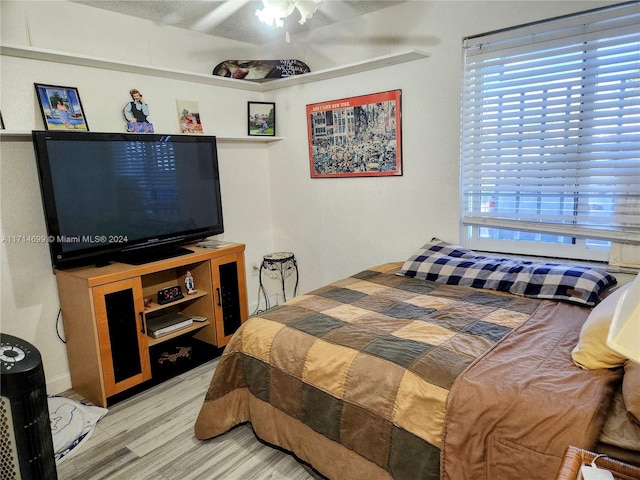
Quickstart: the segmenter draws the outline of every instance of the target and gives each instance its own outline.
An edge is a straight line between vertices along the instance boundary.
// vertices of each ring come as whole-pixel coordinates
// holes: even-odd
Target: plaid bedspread
[[[291,451],[330,478],[354,478],[439,479],[439,451],[448,392],[457,376],[471,363],[517,326],[528,319],[540,304],[539,300],[459,286],[449,286],[395,275],[402,263],[394,263],[373,268],[296,298],[247,321],[235,334],[220,360],[195,426],[196,437],[206,439],[221,434],[240,423],[250,421],[259,437]]]

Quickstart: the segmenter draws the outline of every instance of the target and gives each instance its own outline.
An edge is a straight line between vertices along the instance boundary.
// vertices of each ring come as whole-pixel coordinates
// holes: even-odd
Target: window
[[[632,2],[465,39],[462,127],[462,242],[469,247],[492,251],[606,260],[611,242],[640,242],[640,28],[640,3]]]

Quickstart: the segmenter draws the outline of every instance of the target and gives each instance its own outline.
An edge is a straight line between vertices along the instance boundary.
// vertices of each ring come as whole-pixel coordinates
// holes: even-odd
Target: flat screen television
[[[186,253],[185,244],[224,232],[216,137],[199,135],[173,135],[52,131],[34,131],[32,135],[35,150],[52,263],[56,269],[118,261],[137,264]]]

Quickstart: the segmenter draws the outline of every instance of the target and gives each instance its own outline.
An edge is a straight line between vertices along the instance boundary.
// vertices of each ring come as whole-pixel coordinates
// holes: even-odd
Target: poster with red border
[[[306,105],[306,110],[311,178],[359,177],[376,176],[402,176],[401,125],[401,90],[389,91]]]

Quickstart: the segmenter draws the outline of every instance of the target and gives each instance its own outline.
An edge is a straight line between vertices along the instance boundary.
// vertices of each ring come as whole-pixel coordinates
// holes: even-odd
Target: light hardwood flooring
[[[258,441],[249,425],[242,425],[219,437],[205,441],[196,440],[193,427],[217,362],[214,360],[110,407],[108,414],[99,421],[92,435],[79,451],[58,465],[58,480],[96,480],[100,479],[147,480],[319,480],[323,478],[307,466],[297,461],[293,456]],[[70,390],[62,394],[76,400],[83,400]]]

